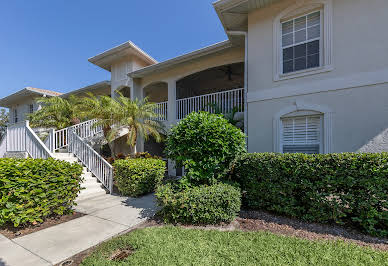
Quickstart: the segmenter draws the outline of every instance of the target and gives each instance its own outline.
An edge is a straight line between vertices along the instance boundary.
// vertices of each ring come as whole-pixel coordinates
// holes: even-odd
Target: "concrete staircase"
[[[82,201],[86,199],[93,198],[99,196],[104,195],[108,193],[104,188],[101,183],[98,182],[97,178],[93,176],[91,172],[88,171],[86,167],[83,167],[83,172],[82,176],[84,180],[81,186],[81,187],[85,189],[82,189],[76,200],[78,201]],[[56,159],[72,163],[76,162],[82,165],[82,163],[71,153],[66,152],[62,151],[63,152],[58,152],[53,154],[53,157]]]

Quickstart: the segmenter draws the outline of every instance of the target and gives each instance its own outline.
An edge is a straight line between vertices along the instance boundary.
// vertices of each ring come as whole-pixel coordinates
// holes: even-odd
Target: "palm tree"
[[[162,124],[155,119],[159,116],[155,112],[156,104],[148,102],[147,97],[143,100],[132,100],[119,93],[117,99],[106,96],[101,96],[97,97],[90,93],[89,92],[88,97],[83,98],[80,103],[78,112],[82,118],[93,118],[98,120],[95,126],[102,126],[106,140],[108,141],[112,154],[115,154],[114,149],[114,140],[121,136],[123,132],[126,133],[127,144],[131,147],[131,152],[135,154],[137,141],[139,136],[145,138],[143,139],[148,140],[150,136],[154,137],[157,142],[161,142],[164,131]]]
[[[79,119],[76,113],[76,99],[74,96],[70,96],[70,98],[66,99],[59,97],[43,97],[37,100],[40,103],[42,103],[42,108],[39,110],[29,115],[29,119],[32,126],[35,127],[62,129],[78,123],[79,123]]]

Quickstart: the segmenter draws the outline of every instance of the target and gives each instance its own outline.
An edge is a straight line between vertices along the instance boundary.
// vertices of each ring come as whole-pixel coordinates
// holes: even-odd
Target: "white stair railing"
[[[156,106],[155,110],[154,110],[157,115],[158,113],[158,118],[157,118],[154,120],[161,121],[167,121],[168,106],[168,102],[160,102],[162,103],[157,103]]]
[[[5,133],[0,142],[0,158],[3,158],[7,151],[7,143],[6,139],[7,137],[6,133]]]
[[[233,108],[237,108],[241,112],[244,108],[244,91],[243,87],[238,89],[235,89],[221,92],[202,95],[188,98],[180,99],[176,100],[177,120],[183,119],[183,118],[192,112],[205,111],[215,113],[217,108],[223,114],[231,112]]]
[[[24,121],[24,122],[14,125],[8,127],[6,137],[6,152],[25,152],[31,157],[35,159],[41,158],[46,159],[52,157],[50,150],[46,146],[36,134],[29,126],[29,121]]]
[[[70,127],[55,131],[53,134],[54,134],[53,139],[53,143],[52,150],[55,151],[67,147],[69,143],[69,131],[74,130],[77,135],[79,136],[83,139],[92,137],[97,134],[103,131],[101,126],[94,126],[97,120],[95,118],[94,120],[90,120]]]
[[[87,168],[91,172],[95,175],[98,180],[112,193],[113,189],[113,167],[99,154],[91,147],[76,133],[76,129],[68,131],[69,148],[69,152],[73,153]]]

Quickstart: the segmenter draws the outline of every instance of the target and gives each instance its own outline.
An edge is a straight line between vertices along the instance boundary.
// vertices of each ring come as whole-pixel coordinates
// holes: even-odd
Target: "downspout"
[[[246,31],[227,31],[228,36],[229,35],[236,36],[244,36],[245,41],[245,45],[244,66],[244,131],[246,135],[246,141],[247,151],[248,149],[248,140],[249,142],[248,133],[248,105],[247,101],[248,85],[248,32]]]

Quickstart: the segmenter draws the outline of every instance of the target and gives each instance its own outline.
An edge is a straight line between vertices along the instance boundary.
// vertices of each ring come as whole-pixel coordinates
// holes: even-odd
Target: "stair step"
[[[101,183],[98,183],[96,179],[92,180],[91,178],[90,180],[86,180],[83,182],[81,184],[82,187],[87,187],[85,188],[94,187],[101,187]]]
[[[77,201],[82,200],[89,198],[107,194],[107,193],[103,188],[99,187],[97,188],[92,188],[86,189],[81,191],[77,198]]]
[[[66,153],[68,152],[64,153],[57,152],[53,154],[55,156],[53,157],[60,158],[73,158],[75,157],[73,153]]]

